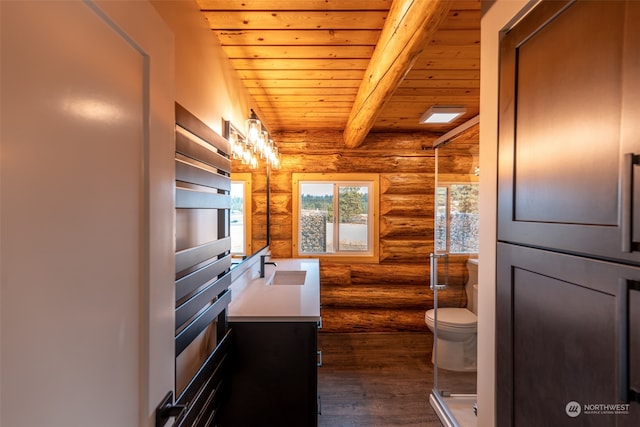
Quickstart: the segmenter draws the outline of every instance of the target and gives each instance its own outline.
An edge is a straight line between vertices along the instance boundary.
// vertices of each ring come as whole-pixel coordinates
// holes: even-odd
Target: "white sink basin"
[[[304,285],[306,277],[306,270],[277,270],[273,276],[272,285]]]

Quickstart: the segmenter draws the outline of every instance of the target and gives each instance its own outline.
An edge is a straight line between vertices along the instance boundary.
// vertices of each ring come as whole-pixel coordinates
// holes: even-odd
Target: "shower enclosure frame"
[[[434,143],[435,157],[435,173],[434,232],[434,252],[430,254],[430,287],[433,291],[434,311],[433,362],[434,366],[433,383],[433,387],[429,396],[429,402],[445,427],[475,427],[477,423],[469,425],[460,423],[446,401],[446,399],[455,398],[475,400],[478,394],[452,393],[446,390],[441,390],[438,375],[438,353],[437,349],[438,323],[438,290],[446,288],[449,283],[449,255],[448,250],[439,253],[436,247],[437,213],[437,195],[439,179],[439,151],[443,145],[451,141],[452,136],[445,135]],[[439,283],[438,274],[438,264],[439,260],[444,260],[445,264],[445,279],[443,283]],[[466,124],[459,127],[464,128],[459,133],[470,127]],[[467,123],[475,124],[474,119]]]

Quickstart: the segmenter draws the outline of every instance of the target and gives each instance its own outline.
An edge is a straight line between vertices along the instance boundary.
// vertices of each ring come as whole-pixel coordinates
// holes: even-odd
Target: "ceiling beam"
[[[355,148],[363,142],[385,104],[398,87],[418,56],[424,48],[428,38],[435,33],[446,16],[452,4],[452,0],[394,0],[363,79],[361,83],[344,131],[343,136],[346,147]]]

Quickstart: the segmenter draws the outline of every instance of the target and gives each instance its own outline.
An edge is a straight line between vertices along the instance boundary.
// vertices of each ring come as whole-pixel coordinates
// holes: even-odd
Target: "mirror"
[[[232,240],[232,249],[233,265],[236,266],[245,260],[264,249],[269,243],[269,234],[268,230],[269,218],[269,168],[267,162],[263,159],[257,159],[257,164],[245,164],[238,155],[234,155],[232,159],[231,173],[232,189],[231,198],[230,233]],[[231,142],[235,137],[244,140],[244,136],[228,121],[224,121],[223,131],[225,138]]]

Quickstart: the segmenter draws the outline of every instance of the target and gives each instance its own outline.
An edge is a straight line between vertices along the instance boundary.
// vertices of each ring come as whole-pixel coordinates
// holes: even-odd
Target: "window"
[[[294,250],[297,256],[358,257],[361,262],[366,258],[373,262],[378,260],[378,174],[293,174],[294,208]]]
[[[436,204],[435,249],[439,252],[446,252],[453,254],[478,253],[479,247],[479,241],[478,237],[479,227],[478,201],[479,187],[477,183],[466,183],[452,184],[439,184],[436,190]]]
[[[232,173],[231,178],[231,190],[230,194],[231,198],[230,226],[231,248],[232,255],[237,256],[244,256],[252,254],[251,247],[251,173]]]

